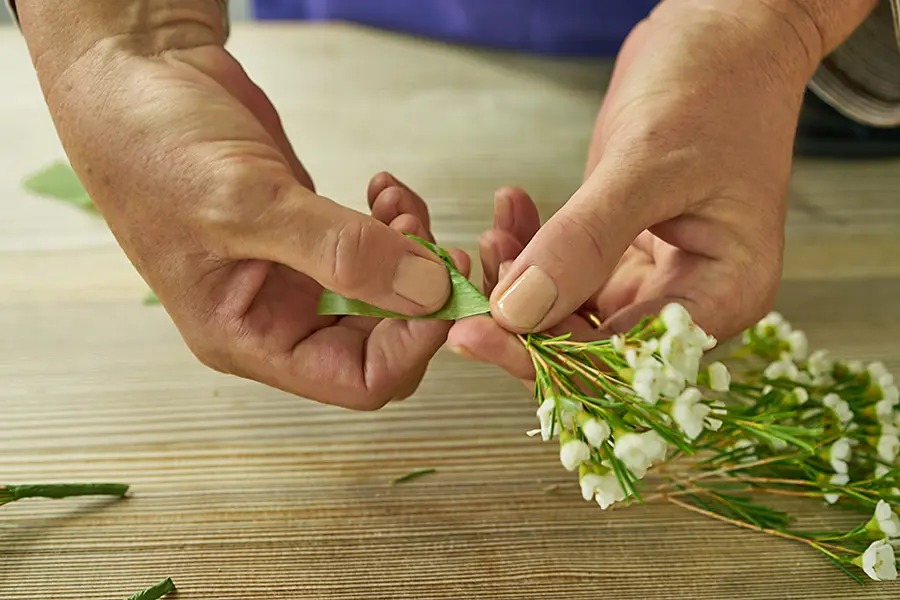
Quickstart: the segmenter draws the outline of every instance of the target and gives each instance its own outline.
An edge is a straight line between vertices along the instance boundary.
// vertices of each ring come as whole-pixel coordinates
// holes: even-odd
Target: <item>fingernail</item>
[[[450,284],[448,269],[442,264],[408,253],[400,262],[394,275],[393,284],[393,289],[396,294],[422,307],[439,309],[448,296]]]
[[[514,217],[511,200],[502,190],[496,192],[494,198],[494,215],[495,213],[494,224],[495,228],[506,231],[511,231],[514,226]]]
[[[497,304],[500,313],[507,322],[514,327],[522,329],[531,329],[540,323],[557,299],[558,291],[552,279],[537,266],[530,266],[508,289],[501,297]]]
[[[464,347],[460,346],[454,346],[448,344],[447,347],[455,354],[463,358],[472,360],[476,360],[476,357]]]

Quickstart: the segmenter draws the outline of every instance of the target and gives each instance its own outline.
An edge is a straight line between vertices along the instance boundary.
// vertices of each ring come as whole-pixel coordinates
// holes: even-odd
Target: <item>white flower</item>
[[[849,439],[845,438],[841,438],[833,443],[829,451],[829,461],[836,474],[848,474],[848,462],[852,455],[852,450]]]
[[[808,356],[806,363],[806,368],[812,376],[819,379],[829,377],[834,370],[834,360],[832,360],[827,350],[817,350]]]
[[[611,433],[610,427],[605,421],[593,419],[589,419],[582,424],[582,431],[589,445],[595,448],[601,447],[608,439]]]
[[[652,430],[641,434],[633,433],[626,433],[616,438],[614,452],[615,456],[638,478],[643,478],[652,463],[665,457],[666,446],[664,441]]]
[[[695,388],[688,388],[673,401],[672,408],[672,416],[675,422],[684,433],[692,440],[697,438],[703,430],[704,426],[704,420],[712,409],[707,405],[702,403],[702,396],[699,390]]]
[[[645,449],[646,454],[651,463],[659,462],[665,459],[667,451],[667,443],[659,434],[651,430],[641,434]]]
[[[789,359],[782,358],[781,360],[773,362],[764,370],[764,377],[769,380],[787,379],[794,380],[799,376],[799,370],[795,363]]]
[[[710,386],[711,389],[718,392],[726,392],[730,390],[731,377],[727,368],[722,362],[715,362],[709,366],[708,371]]]
[[[891,468],[883,464],[879,463],[875,465],[874,474],[875,478],[878,479],[882,478],[886,475],[891,472]]]
[[[568,398],[561,398],[549,397],[541,404],[536,413],[541,425],[541,436],[544,441],[551,440],[551,427],[553,436],[558,435],[563,428],[572,429],[577,414],[582,408],[582,404]],[[554,423],[554,414],[557,403],[559,404],[559,414]]]
[[[696,384],[704,349],[694,342],[696,341],[685,335],[681,336],[667,334],[662,337],[660,350],[664,361],[682,376],[692,385]]]
[[[883,433],[880,437],[877,443],[877,451],[878,455],[884,462],[892,464],[900,453],[900,437],[894,434],[888,433]]]
[[[582,441],[577,439],[573,439],[562,444],[560,448],[560,460],[565,469],[570,472],[575,470],[583,463],[589,460],[591,452],[590,447]]]
[[[852,421],[854,416],[850,408],[849,404],[838,395],[834,393],[830,393],[823,398],[823,405],[831,409],[842,425],[846,425]]]
[[[832,486],[836,486],[840,487],[848,484],[850,480],[848,475],[844,473],[839,473],[831,476],[829,482]],[[831,493],[826,493],[824,496],[825,501],[831,504],[835,504],[838,500],[841,494],[837,492],[833,492]]]
[[[756,329],[759,334],[765,336],[773,335],[780,340],[786,340],[791,333],[792,327],[780,313],[773,311],[757,323]]]
[[[882,382],[881,385],[882,398],[895,406],[900,402],[900,389],[893,383],[887,384]]]
[[[594,473],[588,473],[581,476],[580,480],[580,484],[582,495],[585,501],[589,501],[593,499],[597,490],[602,483],[604,476]]]
[[[613,347],[616,352],[620,354],[624,354],[626,350],[626,345],[624,336],[616,334],[611,337],[611,342]]]
[[[845,363],[846,369],[852,374],[858,375],[865,371],[865,366],[863,362],[858,360],[852,360]]]
[[[668,365],[664,367],[660,377],[660,394],[665,397],[670,398],[676,398],[685,388],[687,383],[684,377],[672,367]]]
[[[866,369],[870,377],[873,382],[879,382],[886,377],[892,377],[890,373],[883,362],[876,362],[870,363]]]
[[[878,500],[874,514],[874,518],[880,531],[889,538],[896,538],[900,537],[900,517],[893,511],[891,506],[885,500]]]
[[[652,365],[641,366],[636,369],[633,376],[631,385],[637,397],[647,404],[651,405],[655,405],[658,401],[662,384],[662,372],[661,365],[655,361]]]
[[[599,506],[604,510],[616,502],[625,501],[626,495],[617,478],[613,474],[609,474],[602,477],[595,489],[595,499]]]
[[[893,548],[886,540],[879,540],[872,543],[860,557],[861,566],[865,573],[872,579],[876,581],[896,580],[897,576],[896,560]]]
[[[792,358],[796,361],[801,361],[807,358],[809,350],[808,339],[804,332],[800,331],[792,331],[786,340],[790,350]]]
[[[681,335],[689,331],[693,323],[692,319],[688,311],[681,305],[677,303],[670,303],[664,307],[660,313],[660,319],[665,327],[667,333],[677,336]]]
[[[802,405],[809,401],[809,396],[808,392],[805,388],[799,387],[795,387],[792,393],[799,405]]]

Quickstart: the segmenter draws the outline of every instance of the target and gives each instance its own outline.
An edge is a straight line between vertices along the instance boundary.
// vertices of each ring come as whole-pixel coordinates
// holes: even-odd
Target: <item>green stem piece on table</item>
[[[412,317],[384,310],[360,301],[347,298],[328,290],[324,291],[318,304],[318,313],[324,315],[353,315],[383,318],[408,319],[455,320],[490,312],[490,301],[464,275],[457,270],[448,252],[442,248],[415,236],[407,234],[411,238],[439,256],[450,272],[451,284],[451,294],[446,304],[435,313],[421,317]]]
[[[141,592],[134,594],[125,600],[158,600],[171,592],[173,592],[177,589],[171,578],[168,578],[163,581]]]
[[[86,484],[46,484],[12,485],[0,486],[0,505],[28,498],[40,498],[59,499],[84,496],[107,496],[124,497],[130,487],[124,484],[106,483],[88,483]]]
[[[436,468],[423,468],[411,472],[391,480],[390,485],[395,485],[413,480],[437,472]]]

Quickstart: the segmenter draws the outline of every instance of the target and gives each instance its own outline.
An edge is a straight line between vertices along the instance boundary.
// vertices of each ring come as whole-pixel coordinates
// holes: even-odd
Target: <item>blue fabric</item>
[[[615,54],[630,30],[651,11],[658,0],[254,0],[255,18],[262,20],[341,20],[450,42],[557,55],[611,56]]]

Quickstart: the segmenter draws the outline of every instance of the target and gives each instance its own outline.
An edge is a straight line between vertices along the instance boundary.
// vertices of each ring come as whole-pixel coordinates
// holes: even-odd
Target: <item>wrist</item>
[[[155,56],[170,50],[216,45],[224,45],[227,35],[227,0],[17,0],[16,7],[20,25],[39,75],[53,77],[91,53],[107,54],[120,52],[137,56]]]

